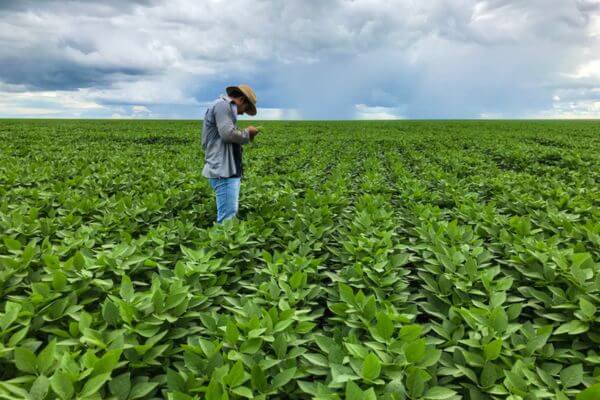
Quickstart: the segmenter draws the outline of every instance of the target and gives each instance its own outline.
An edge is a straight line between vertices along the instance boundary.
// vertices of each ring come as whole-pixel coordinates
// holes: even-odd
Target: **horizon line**
[[[238,122],[245,123],[254,121],[267,122],[372,122],[431,121],[526,121],[581,121],[600,122],[600,116],[596,117],[566,118],[553,117],[537,118],[408,118],[386,119],[245,119],[239,119]],[[83,121],[194,121],[198,122],[204,120],[201,118],[109,118],[91,118],[69,117],[4,117],[0,116],[0,120],[21,120],[50,121],[54,120]]]

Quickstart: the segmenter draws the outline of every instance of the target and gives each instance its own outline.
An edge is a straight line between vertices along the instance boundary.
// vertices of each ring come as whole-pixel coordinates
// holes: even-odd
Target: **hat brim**
[[[257,114],[257,110],[255,106],[255,105],[250,102],[248,102],[248,109],[246,113],[251,116],[255,116]]]
[[[241,92],[241,90],[236,86],[229,86],[226,88],[226,92],[228,96],[232,96],[233,95],[235,91]]]
[[[242,93],[246,97],[248,106],[248,109],[246,113],[251,116],[256,116],[257,112],[256,106],[252,103],[238,86],[230,86],[226,88],[226,92],[228,96],[232,96],[236,91]]]

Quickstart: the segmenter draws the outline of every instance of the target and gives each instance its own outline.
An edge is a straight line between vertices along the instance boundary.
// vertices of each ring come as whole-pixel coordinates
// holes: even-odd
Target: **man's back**
[[[241,145],[228,139],[228,132],[220,132],[219,129],[224,130],[228,128],[234,128],[237,121],[237,117],[235,107],[226,97],[220,97],[211,104],[206,111],[203,123],[202,138],[202,147],[205,153],[205,164],[203,170],[203,176],[210,178],[220,178],[237,177],[241,176],[242,169],[241,162]]]

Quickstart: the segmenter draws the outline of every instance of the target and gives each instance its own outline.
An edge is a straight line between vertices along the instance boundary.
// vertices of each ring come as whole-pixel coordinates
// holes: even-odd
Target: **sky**
[[[71,118],[168,118],[201,119],[207,106],[231,84],[248,83],[256,90],[259,119],[365,119],[510,118],[600,118],[600,0],[276,0],[69,0],[0,0],[0,117]]]

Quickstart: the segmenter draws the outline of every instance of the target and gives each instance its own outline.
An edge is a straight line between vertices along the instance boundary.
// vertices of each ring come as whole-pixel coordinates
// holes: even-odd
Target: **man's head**
[[[237,106],[237,113],[241,115],[245,113],[252,116],[256,115],[257,112],[256,107],[256,103],[257,99],[255,94],[251,87],[245,84],[241,84],[237,86],[231,86],[226,88],[227,94]]]

